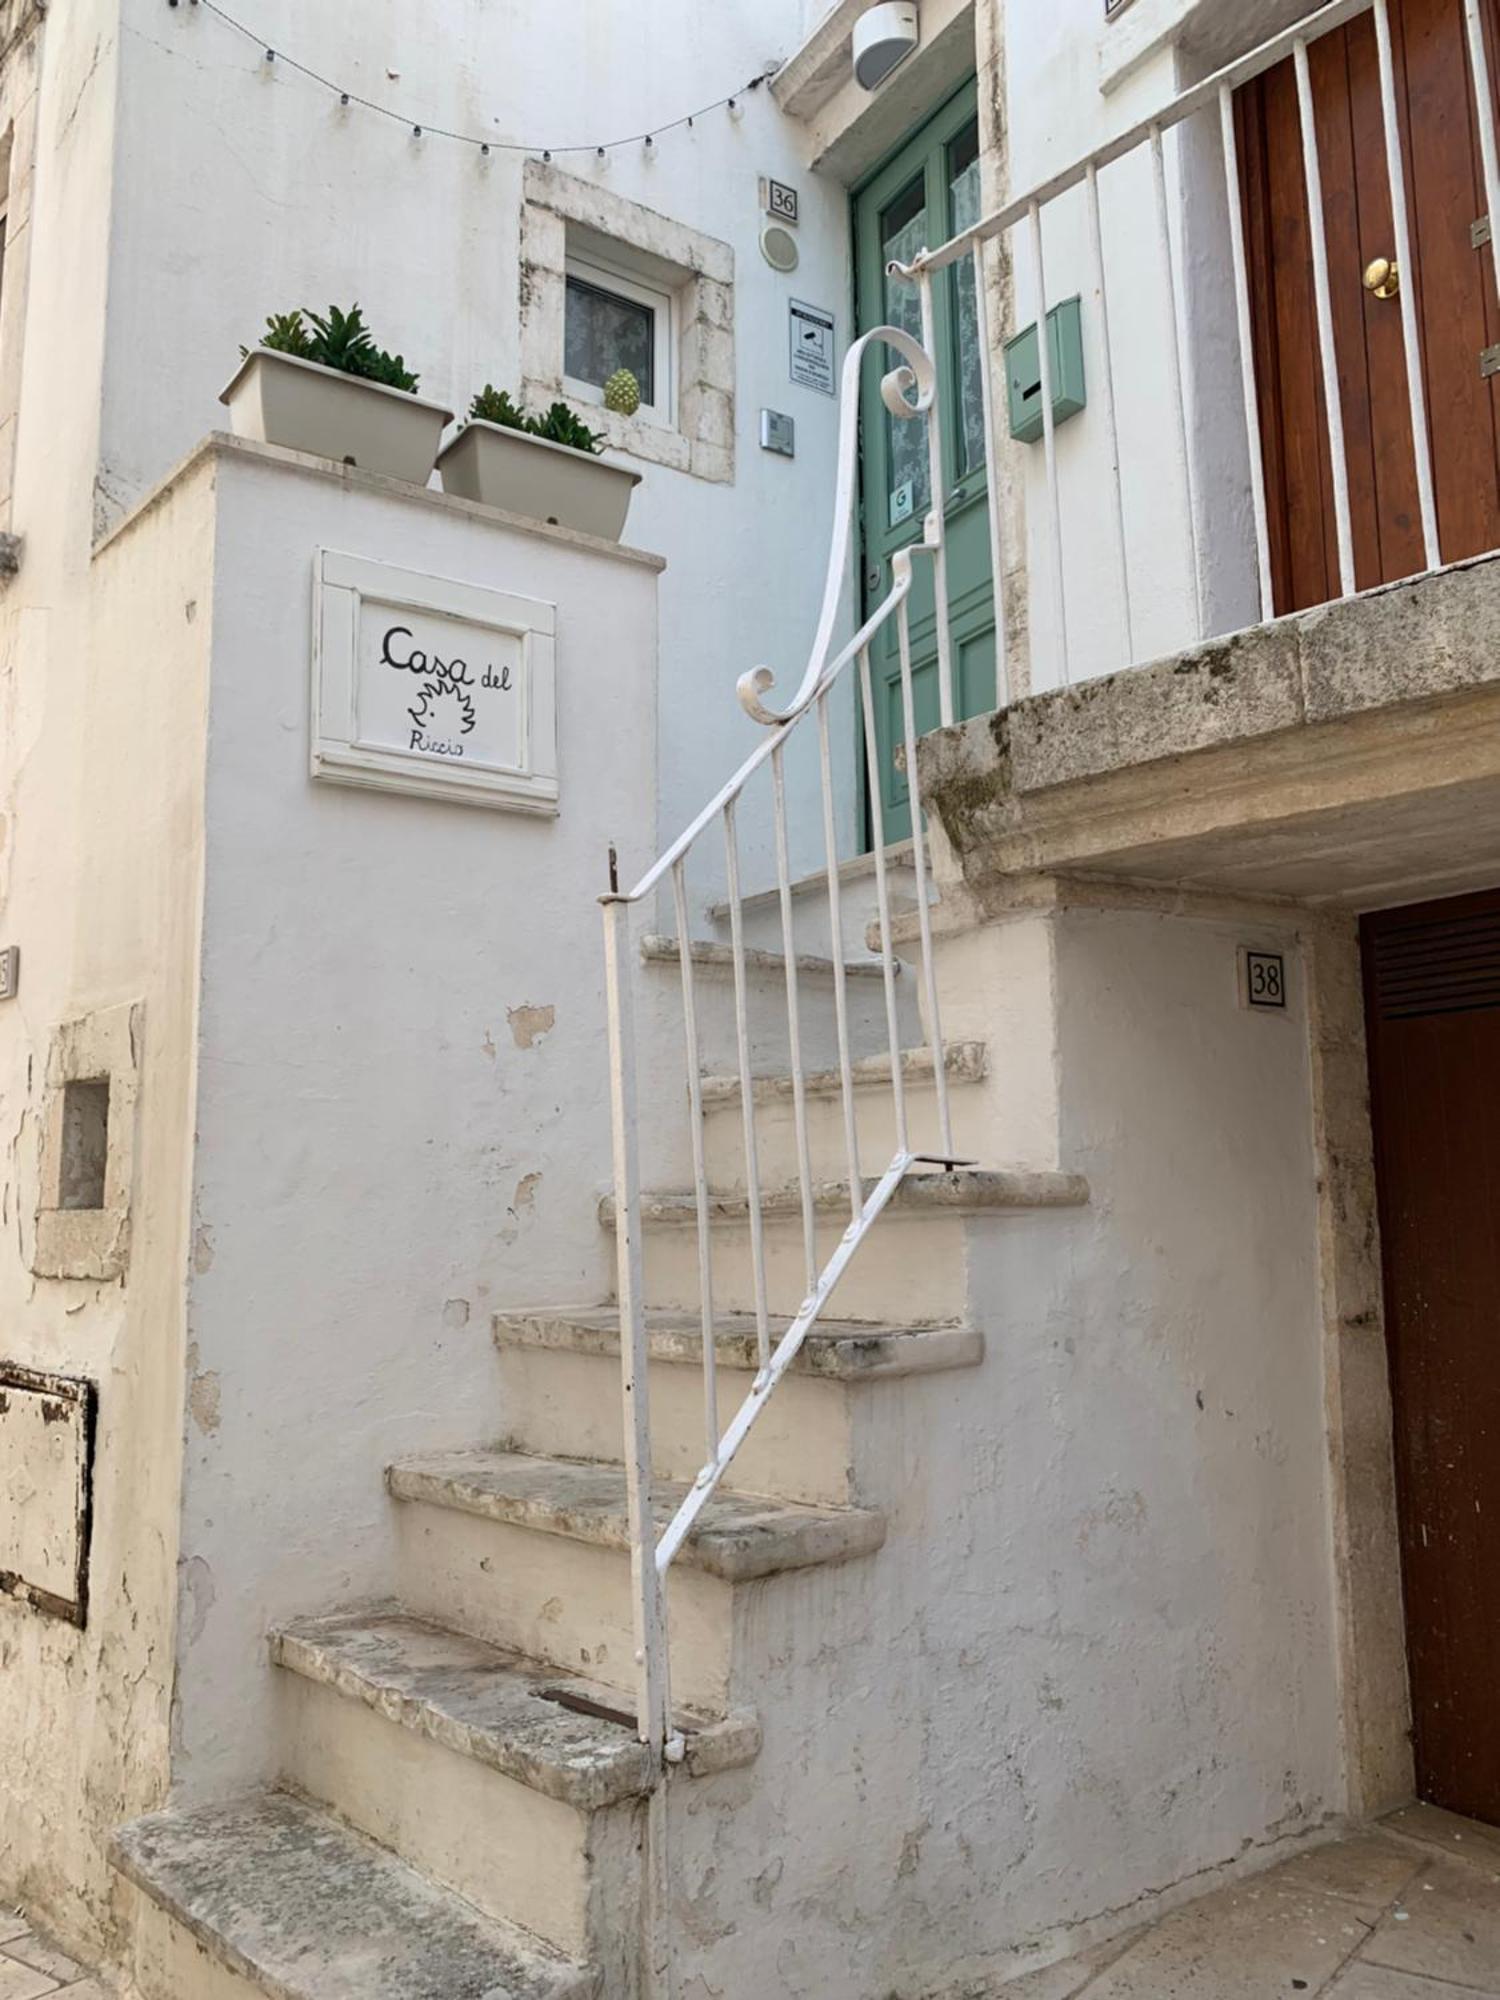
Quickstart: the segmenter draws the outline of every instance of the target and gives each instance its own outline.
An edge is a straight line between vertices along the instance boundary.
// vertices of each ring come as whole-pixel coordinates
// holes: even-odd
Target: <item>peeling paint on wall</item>
[[[507,1018],[515,1044],[519,1049],[530,1050],[555,1026],[555,1006],[525,1003],[507,1010]]]

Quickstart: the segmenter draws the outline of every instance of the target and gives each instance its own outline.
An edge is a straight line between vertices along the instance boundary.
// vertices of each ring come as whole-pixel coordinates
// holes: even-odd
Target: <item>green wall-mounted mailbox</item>
[[[1054,424],[1060,424],[1084,409],[1086,401],[1081,323],[1081,299],[1077,296],[1054,305],[1047,315],[1050,337]],[[1012,338],[1005,347],[1010,435],[1022,443],[1033,443],[1044,437],[1040,362],[1035,321]]]

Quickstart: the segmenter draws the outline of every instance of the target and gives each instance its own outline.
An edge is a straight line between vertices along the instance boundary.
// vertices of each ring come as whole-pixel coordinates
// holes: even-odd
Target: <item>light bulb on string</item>
[[[191,4],[217,16],[228,28],[258,47],[266,67],[281,66],[336,97],[342,109],[355,107],[406,125],[412,139],[443,138],[477,148],[485,158],[493,151],[538,155],[551,164],[556,151],[582,154],[592,150],[585,144],[546,149],[521,140],[489,142],[474,134],[421,124],[393,107],[361,97],[294,57],[266,42],[253,25],[238,19],[216,0],[191,0]],[[646,157],[657,156],[659,139],[669,132],[683,128],[695,131],[697,120],[716,109],[726,109],[733,118],[742,116],[741,96],[759,88],[767,79],[765,73],[751,78],[736,95],[728,96],[633,139],[624,137],[592,147],[597,163],[607,165],[609,153],[639,142]],[[399,82],[402,72],[387,65],[385,75],[393,82]],[[180,0],[168,0],[168,6],[178,7]]]

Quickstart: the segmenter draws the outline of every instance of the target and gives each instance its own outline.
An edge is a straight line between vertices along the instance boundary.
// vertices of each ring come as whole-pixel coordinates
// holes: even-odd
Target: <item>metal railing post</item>
[[[656,1561],[656,1535],[651,1496],[652,1448],[648,1376],[648,1347],[644,1305],[644,1265],[639,1181],[632,987],[627,964],[630,936],[630,904],[612,892],[603,902],[613,1170],[616,1213],[617,1293],[620,1323],[624,1442],[637,1666],[637,1712],[639,1735],[660,1760],[671,1732],[669,1680],[661,1580]]]
[[[946,557],[946,483],[938,405],[934,402],[928,414],[927,429],[930,499],[925,538],[933,553],[936,641],[940,715],[941,726],[950,726],[955,718],[950,619]],[[922,270],[917,278],[921,312],[922,345],[929,357],[936,356],[935,306],[932,273]]]

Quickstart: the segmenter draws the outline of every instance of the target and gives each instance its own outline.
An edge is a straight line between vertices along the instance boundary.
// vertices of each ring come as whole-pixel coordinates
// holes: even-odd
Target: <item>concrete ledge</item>
[[[249,440],[218,431],[210,432],[120,519],[96,538],[92,553],[97,558],[149,514],[177,487],[223,461],[238,461],[282,469],[291,474],[335,483],[350,489],[378,493],[414,505],[434,509],[659,572],[666,568],[665,557],[451,495],[438,487],[417,485],[327,459]]]
[[[1442,887],[1450,870],[1500,870],[1500,557],[1490,556],[1217,639],[1141,668],[1033,697],[924,738],[917,749],[924,791],[970,889],[1026,873],[1101,871],[1299,899],[1378,900],[1388,884]]]

